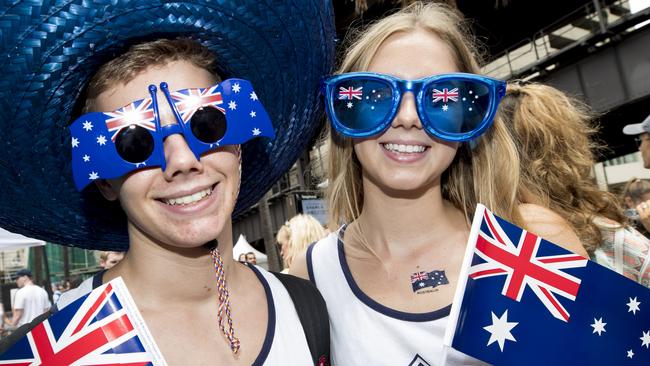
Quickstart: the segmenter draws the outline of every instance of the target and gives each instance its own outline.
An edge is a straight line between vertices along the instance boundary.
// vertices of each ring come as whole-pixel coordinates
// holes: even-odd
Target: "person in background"
[[[110,251],[102,251],[99,256],[99,265],[104,269],[109,269],[117,264],[123,259],[125,254],[124,252]]]
[[[646,286],[650,286],[650,241],[629,225],[616,196],[598,188],[592,173],[595,162],[594,151],[599,146],[591,139],[597,130],[592,125],[593,116],[588,106],[550,86],[539,84],[512,83],[508,87],[507,93],[501,103],[497,119],[502,119],[510,129],[519,153],[520,166],[518,170],[521,178],[517,191],[517,200],[544,206],[559,214],[570,223],[593,260]]]
[[[288,250],[288,246],[290,237],[290,231],[288,226],[289,222],[287,221],[279,229],[276,235],[276,241],[279,248],[280,254],[283,260]],[[287,273],[286,270],[286,264],[283,273]]]
[[[310,215],[304,214],[298,214],[290,219],[278,232],[278,241],[280,241],[280,233],[284,230],[287,236],[286,244],[282,246],[281,251],[286,274],[289,270],[294,259],[305,251],[309,245],[318,241],[325,237],[328,234],[319,221]]]
[[[623,134],[635,136],[635,140],[642,157],[643,161],[644,168],[649,169],[650,167],[650,114],[641,123],[631,124],[624,126],[623,130]]]
[[[241,263],[245,263],[246,261],[246,253],[241,253],[239,256],[238,261]]]
[[[644,234],[647,238],[650,231],[650,181],[644,179],[632,178],[626,184],[621,192],[621,196],[625,206],[625,214],[640,232]]]
[[[503,81],[481,76],[471,33],[457,11],[441,4],[417,2],[357,33],[336,74],[325,79],[325,103],[329,118],[328,145],[328,204],[331,225],[344,224],[341,228],[307,249],[306,255],[295,258],[290,273],[311,278],[326,299],[331,324],[332,363],[338,365],[401,365],[436,364],[444,353],[443,340],[470,232],[470,222],[478,203],[482,203],[499,216],[581,254],[587,255],[568,223],[547,208],[532,204],[523,207],[509,198],[515,193],[502,187],[517,187],[518,176],[510,173],[517,168],[516,151],[505,126],[492,119],[507,86]],[[452,351],[446,365],[474,365],[482,362]],[[535,215],[524,221],[521,210]],[[492,156],[503,157],[493,162]]]
[[[249,252],[245,254],[245,259],[246,263],[252,264],[255,265],[257,264],[255,252]]]
[[[9,320],[8,325],[12,327],[18,327],[30,322],[35,318],[47,311],[51,307],[51,303],[45,290],[41,287],[34,284],[32,280],[32,272],[28,269],[21,269],[13,276],[19,289],[15,295],[11,319]]]

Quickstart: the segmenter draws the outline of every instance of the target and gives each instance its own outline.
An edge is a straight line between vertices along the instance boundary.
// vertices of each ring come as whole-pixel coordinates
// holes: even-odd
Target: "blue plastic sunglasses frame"
[[[491,124],[496,113],[499,103],[506,91],[506,82],[496,79],[479,75],[466,73],[454,73],[440,74],[415,80],[405,80],[384,74],[368,72],[352,72],[326,77],[321,80],[321,91],[325,98],[326,111],[333,126],[342,135],[353,138],[365,138],[379,134],[388,128],[397,114],[404,94],[408,92],[414,93],[418,115],[426,131],[434,137],[448,141],[460,142],[474,139],[483,133]],[[429,94],[424,92],[434,85],[441,84],[446,82],[465,82],[484,86],[487,90],[489,99],[485,114],[480,122],[475,125],[471,130],[463,132],[449,132],[438,127],[440,123],[433,119],[426,113],[424,105]],[[336,89],[346,82],[352,82],[361,80],[372,81],[389,86],[392,92],[391,105],[389,111],[384,118],[380,118],[367,129],[362,130],[349,127],[337,118],[334,102],[340,100],[336,95],[341,91]]]

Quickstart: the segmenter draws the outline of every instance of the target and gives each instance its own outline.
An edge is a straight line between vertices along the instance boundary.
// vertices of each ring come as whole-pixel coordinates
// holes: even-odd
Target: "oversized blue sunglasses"
[[[412,92],[415,97],[418,115],[426,131],[434,137],[448,141],[466,141],[476,138],[491,125],[499,103],[506,91],[506,82],[479,75],[464,73],[455,73],[441,74],[416,80],[403,80],[389,75],[367,72],[352,72],[324,78],[322,82],[322,91],[325,97],[326,110],[333,127],[344,136],[355,138],[362,138],[376,135],[386,130],[397,114],[404,93]]]
[[[165,171],[166,167],[163,142],[171,134],[182,134],[198,161],[203,154],[221,146],[241,144],[257,136],[274,137],[275,133],[270,119],[248,80],[231,78],[209,88],[192,88],[169,92],[167,83],[161,83],[160,88],[178,123],[161,126],[159,115],[156,85],[149,85],[150,97],[133,102],[113,112],[93,112],[82,115],[70,125],[73,175],[76,187],[80,191],[94,180],[118,178],[134,170],[159,166]]]

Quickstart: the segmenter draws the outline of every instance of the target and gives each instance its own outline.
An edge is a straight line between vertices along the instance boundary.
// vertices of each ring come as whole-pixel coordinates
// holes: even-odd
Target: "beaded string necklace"
[[[222,333],[227,339],[233,354],[237,354],[240,348],[240,341],[235,335],[233,324],[229,299],[229,293],[226,282],[222,259],[217,248],[215,247],[210,251],[215,269],[216,275],[219,298],[218,323]]]

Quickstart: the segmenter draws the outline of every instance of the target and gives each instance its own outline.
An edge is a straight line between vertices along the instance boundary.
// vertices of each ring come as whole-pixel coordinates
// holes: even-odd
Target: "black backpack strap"
[[[303,279],[287,274],[272,272],[282,283],[288,292],[293,302],[302,326],[315,365],[322,366],[329,365],[330,337],[329,320],[326,305],[322,296],[313,283]]]

